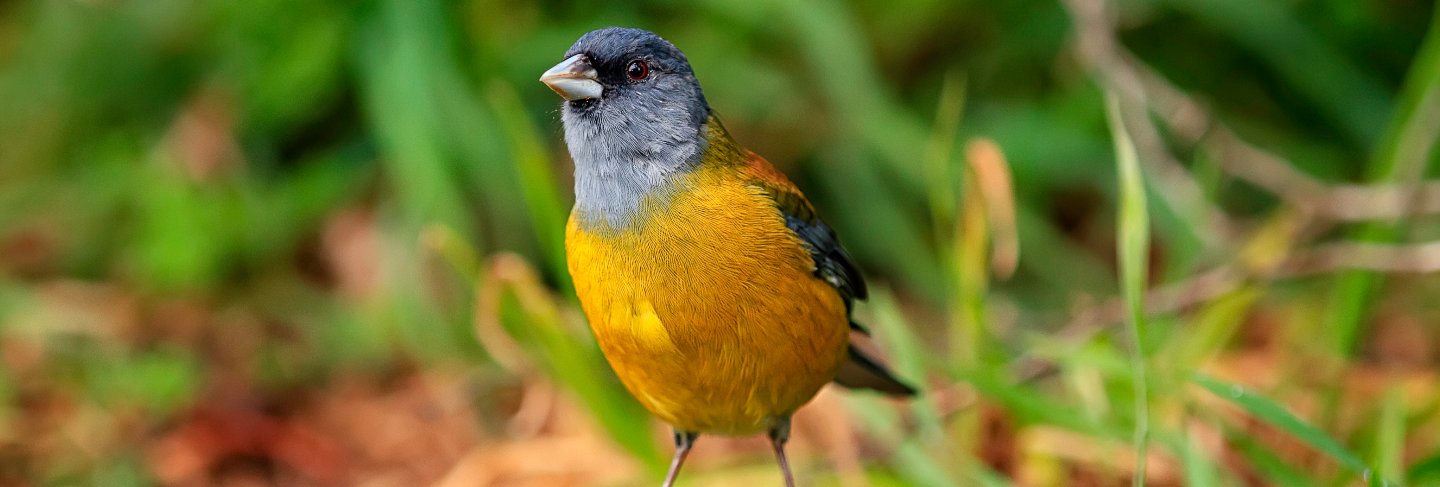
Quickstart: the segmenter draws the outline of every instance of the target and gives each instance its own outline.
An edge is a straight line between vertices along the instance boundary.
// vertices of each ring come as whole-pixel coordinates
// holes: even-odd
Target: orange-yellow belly
[[[833,378],[845,354],[849,332],[843,304],[835,290],[812,274],[813,263],[802,243],[786,229],[782,218],[763,193],[737,179],[703,173],[693,177],[694,190],[679,192],[628,231],[586,231],[572,217],[567,233],[567,261],[583,307],[604,354],[624,384],[649,411],[681,430],[723,434],[747,434],[763,430],[772,419],[790,415]]]

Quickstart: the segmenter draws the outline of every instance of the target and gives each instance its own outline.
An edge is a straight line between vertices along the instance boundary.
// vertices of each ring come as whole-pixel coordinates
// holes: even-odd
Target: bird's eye
[[[626,66],[626,76],[632,80],[638,81],[648,77],[648,65],[643,60],[633,60]]]

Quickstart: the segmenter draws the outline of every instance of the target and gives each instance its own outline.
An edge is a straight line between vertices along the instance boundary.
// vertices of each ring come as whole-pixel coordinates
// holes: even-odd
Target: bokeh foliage
[[[27,1],[0,3],[0,342],[8,358],[0,375],[0,446],[22,442],[36,398],[66,397],[123,426],[87,445],[0,454],[0,480],[114,485],[154,483],[147,460],[122,446],[161,429],[232,379],[282,397],[351,374],[380,377],[411,369],[467,366],[481,396],[520,377],[543,377],[573,392],[617,443],[655,469],[664,460],[642,413],[604,368],[574,308],[560,246],[570,193],[555,96],[534,80],[583,32],[612,24],[658,31],[686,51],[712,104],[741,142],[775,162],[804,188],[880,289],[861,312],[907,377],[924,378],[936,393],[903,408],[863,395],[846,401],[857,424],[886,451],[867,475],[877,485],[1063,484],[1076,470],[1104,481],[1127,478],[1132,461],[1085,462],[1054,451],[1078,445],[1124,451],[1136,416],[1134,376],[1149,383],[1150,449],[1181,467],[1169,480],[1190,485],[1344,485],[1371,469],[1388,479],[1422,484],[1440,477],[1440,401],[1432,376],[1437,340],[1434,278],[1359,270],[1279,278],[1256,272],[1234,287],[1185,307],[1151,315],[1136,349],[1112,317],[1090,327],[1072,325],[1120,298],[1121,269],[1146,269],[1151,286],[1185,281],[1217,267],[1275,260],[1308,244],[1356,240],[1408,244],[1440,235],[1427,218],[1321,225],[1295,223],[1297,209],[1280,195],[1233,177],[1217,154],[1166,129],[1158,135],[1203,196],[1233,224],[1221,235],[1166,197],[1174,191],[1145,164],[1145,186],[1123,189],[1149,203],[1149,228],[1124,225],[1104,79],[1083,60],[1073,8],[1056,1],[870,1],[526,2],[509,0]],[[1432,135],[1434,121],[1410,115],[1435,104],[1438,48],[1420,49],[1436,13],[1428,2],[1124,0],[1111,11],[1122,46],[1244,139],[1283,158],[1295,170],[1329,184],[1399,183],[1436,174],[1436,152],[1427,145],[1416,167],[1396,165],[1406,129]],[[967,143],[978,136],[995,142],[1013,183],[1013,223],[986,211]],[[1007,280],[988,277],[989,231],[1009,223],[1019,235],[1019,266]],[[96,325],[116,292],[139,311],[119,328]],[[1263,388],[1229,404],[1214,400],[1226,384],[1199,369]],[[507,361],[503,343],[475,339],[476,321],[490,320],[520,352]],[[1378,393],[1356,396],[1346,382],[1362,371],[1379,377]],[[1149,236],[1149,253],[1116,256],[1117,239]],[[1001,454],[992,443],[997,416],[1015,446]],[[183,328],[189,308],[209,310],[201,332]],[[1167,116],[1132,106],[1125,123]],[[1263,354],[1263,371],[1233,357]],[[958,408],[941,404],[952,393],[971,398]],[[1286,431],[1314,449],[1274,440]],[[486,292],[494,316],[476,318]],[[1138,312],[1139,287],[1124,296]]]

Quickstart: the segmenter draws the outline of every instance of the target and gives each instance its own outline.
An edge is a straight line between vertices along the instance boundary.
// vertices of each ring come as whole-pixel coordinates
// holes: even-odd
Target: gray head
[[[562,116],[565,138],[576,167],[576,213],[581,225],[621,228],[630,224],[645,202],[664,198],[670,183],[698,163],[706,146],[706,124],[711,112],[686,57],[670,42],[646,30],[614,27],[592,31],[582,36],[566,53],[563,61],[542,75],[541,81],[565,99]]]

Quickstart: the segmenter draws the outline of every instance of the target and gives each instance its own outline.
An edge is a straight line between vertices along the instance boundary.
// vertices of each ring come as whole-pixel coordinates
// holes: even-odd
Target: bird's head
[[[581,216],[616,220],[637,207],[636,195],[649,196],[698,164],[707,146],[707,127],[710,111],[692,68],[683,53],[667,40],[642,29],[610,27],[592,31],[580,37],[566,52],[562,61],[543,74],[540,80],[565,99],[562,116],[566,142],[576,166],[576,197]]]

